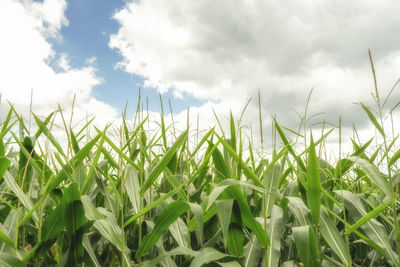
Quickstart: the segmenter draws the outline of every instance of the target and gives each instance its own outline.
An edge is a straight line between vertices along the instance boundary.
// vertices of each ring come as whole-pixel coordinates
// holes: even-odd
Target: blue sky
[[[96,74],[103,79],[103,83],[94,87],[94,93],[96,98],[109,104],[118,109],[123,110],[128,100],[128,115],[132,115],[136,108],[139,87],[142,87],[141,93],[144,100],[148,97],[149,101],[149,109],[153,111],[160,111],[159,95],[156,88],[147,88],[143,89],[143,78],[138,75],[128,73],[114,66],[123,59],[116,50],[110,48],[108,44],[110,36],[118,31],[120,25],[112,17],[117,11],[122,9],[125,5],[127,1],[113,0],[68,0],[68,6],[65,15],[69,22],[69,26],[61,28],[62,42],[54,40],[52,42],[57,53],[67,53],[70,57],[70,64],[72,67],[79,68],[87,64],[86,59],[96,57],[94,65],[97,70]],[[169,98],[173,106],[173,112],[179,112],[190,106],[201,105],[204,101],[196,99],[187,94],[183,99],[174,97],[170,91],[162,95],[167,110],[164,112],[169,113],[169,109],[167,105]]]

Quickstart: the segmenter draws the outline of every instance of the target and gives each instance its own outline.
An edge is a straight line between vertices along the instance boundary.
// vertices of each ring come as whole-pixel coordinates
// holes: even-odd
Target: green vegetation
[[[173,126],[169,127],[161,116],[158,131],[145,130],[149,118],[142,118],[138,111],[135,122],[128,123],[124,118],[116,136],[109,126],[102,129],[95,128],[90,121],[79,129],[73,129],[64,121],[67,149],[54,138],[54,118],[63,114],[60,110],[43,119],[32,114],[36,127],[32,132],[12,107],[6,119],[1,123],[0,154],[0,260],[3,266],[118,266],[313,266],[400,266],[400,232],[398,222],[399,163],[400,150],[395,151],[397,136],[389,137],[384,126],[386,100],[382,104],[376,87],[377,113],[363,103],[360,109],[376,128],[380,145],[372,148],[372,139],[365,143],[353,140],[353,152],[345,157],[338,156],[337,162],[329,162],[322,156],[323,147],[333,130],[340,133],[342,129],[323,130],[318,137],[304,127],[304,131],[294,134],[274,120],[274,131],[283,144],[266,157],[242,134],[242,128],[230,115],[230,134],[222,134],[213,128],[206,132],[200,140],[190,127],[181,133]],[[15,133],[16,126],[20,130],[18,137]],[[86,132],[90,128],[92,132],[91,138]],[[297,144],[308,144],[300,149]],[[198,140],[189,146],[191,139]]]

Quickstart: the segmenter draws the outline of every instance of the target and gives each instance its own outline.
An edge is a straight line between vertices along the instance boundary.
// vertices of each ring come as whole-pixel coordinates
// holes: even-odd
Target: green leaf
[[[190,266],[191,267],[200,267],[204,265],[205,264],[216,261],[222,259],[228,255],[222,253],[213,248],[209,247],[205,247],[207,248],[202,249],[200,253],[195,257]]]
[[[93,205],[91,200],[89,196],[85,195],[82,195],[81,197],[81,201],[83,205],[85,211],[85,215],[88,220],[96,221],[97,220],[106,219],[107,217],[103,214]]]
[[[205,202],[207,205],[205,210],[207,211],[214,203],[218,198],[224,191],[229,185],[225,185],[221,186],[219,185],[218,187],[217,185],[209,195],[205,201]]]
[[[241,227],[239,227],[235,224],[231,224],[228,231],[228,236],[226,246],[230,254],[237,257],[242,257],[243,255],[244,241],[244,236]]]
[[[139,170],[139,168],[130,158],[127,154],[122,151],[113,143],[111,139],[106,136],[104,136],[105,141],[110,145],[112,149],[128,163],[134,167],[138,170]],[[112,158],[113,157],[107,157],[108,158],[113,165],[115,162]],[[108,156],[109,153],[105,152],[105,150],[103,150],[103,154],[106,156]],[[101,131],[96,128],[96,130],[99,134],[103,133]]]
[[[138,213],[140,209],[140,195],[139,190],[140,192],[140,186],[137,172],[132,166],[128,165],[126,169],[125,189],[128,195],[128,197],[132,205],[133,209],[135,213]]]
[[[168,229],[173,237],[180,247],[183,247],[188,248],[188,230],[186,225],[182,219],[178,217],[176,221],[171,224]]]
[[[193,182],[198,186],[202,183],[204,178],[207,174],[209,168],[209,164],[208,163],[215,149],[217,149],[219,142],[218,142],[212,146],[210,143],[209,146],[202,160],[194,174],[193,174],[191,179],[188,182],[188,184],[193,183]]]
[[[99,143],[97,147],[97,150],[94,157],[91,165],[90,166],[89,170],[85,179],[82,187],[80,192],[82,193],[80,194],[85,194],[90,182],[92,181],[94,175],[95,169],[98,163],[101,154],[105,136],[106,132],[108,126],[107,126],[102,133],[101,136]]]
[[[65,225],[64,222],[64,218],[62,210],[62,205],[57,205],[55,209],[48,215],[44,218],[44,221],[42,226],[41,237],[41,241],[44,242],[54,239],[63,231]]]
[[[30,157],[29,164],[33,166],[37,172],[38,173],[40,178],[47,182],[48,178],[52,175],[52,172],[49,166],[34,153],[31,154],[32,151],[28,151],[28,150],[21,141],[17,138],[15,134],[11,131],[10,133],[13,137],[15,141],[18,145],[20,149],[20,153],[22,152],[24,158],[28,159]]]
[[[83,231],[85,223],[85,214],[82,202],[80,200],[80,196],[77,183],[72,183],[64,192],[62,203],[62,207],[64,215],[63,219],[66,227],[66,232],[68,237],[69,243],[69,252],[68,263],[76,265],[82,261],[84,253],[84,249],[82,245]]]
[[[268,233],[271,240],[271,245],[267,249],[267,261],[268,261],[266,266],[270,267],[274,267],[278,266],[281,255],[281,242],[282,234],[284,229],[283,220],[283,213],[282,209],[278,206],[274,205],[272,209],[271,214],[270,222],[268,226]]]
[[[71,181],[76,183],[78,184],[78,188],[82,188],[84,182],[86,177],[87,177],[87,169],[85,165],[85,164],[82,163],[77,166],[76,166],[72,172],[71,179]]]
[[[365,215],[347,229],[347,233],[349,234],[353,232],[361,226],[373,218],[374,218],[379,215],[379,214],[393,203],[393,201],[389,201],[375,208],[371,211]]]
[[[183,185],[183,184],[173,190],[165,194],[150,204],[128,219],[125,224],[124,227],[128,226],[130,224],[140,217],[147,213],[154,208],[161,204],[166,200],[179,192]]]
[[[279,185],[280,178],[282,173],[279,166],[278,165],[274,165],[265,175],[263,179],[265,186],[266,193],[265,198],[265,206],[266,212],[265,210],[266,218],[270,216],[276,199]]]
[[[293,148],[290,144],[287,138],[281,128],[277,122],[275,118],[273,118],[276,129],[281,138],[282,141],[285,146],[287,146],[287,149],[297,162],[302,170],[306,172],[306,168],[303,161],[302,160],[299,156],[297,156]]]
[[[227,199],[225,200],[220,200],[216,201],[216,205],[217,209],[219,222],[221,226],[221,229],[223,234],[224,242],[224,246],[226,247],[228,243],[228,234],[232,211],[233,203],[234,199]]]
[[[339,232],[333,220],[330,218],[328,213],[323,209],[320,214],[320,222],[319,229],[322,236],[331,249],[335,252],[338,257],[340,258],[341,262],[347,266],[351,266],[351,260],[346,250],[346,245],[343,238]]]
[[[180,201],[176,201],[171,203],[164,207],[160,215],[156,217],[155,222],[155,226],[152,232],[144,237],[136,253],[136,258],[142,257],[147,251],[153,247],[161,236],[172,223],[176,221],[181,214],[187,211],[190,207],[186,202]]]
[[[356,230],[354,230],[354,234],[355,234],[362,239],[361,240],[357,240],[357,243],[363,244],[361,243],[364,242],[370,246],[371,248],[375,250],[375,252],[379,252],[379,254],[384,255],[384,252],[380,246],[375,242],[367,236],[360,232]],[[344,224],[345,224],[349,227],[350,225],[345,221],[341,218],[337,216],[334,212],[330,211],[327,207],[324,206],[324,209],[329,213],[335,217],[339,220]],[[352,219],[351,216],[348,218]]]
[[[400,149],[397,151],[396,151],[394,155],[390,158],[389,162],[389,166],[392,166],[400,157]]]
[[[128,140],[126,142],[122,149],[123,150],[127,148],[127,147],[129,148],[132,143],[132,140],[134,140],[134,138],[137,138],[137,134],[143,130],[143,126],[148,119],[148,117],[149,119],[148,114],[144,119],[140,121],[140,122],[136,127],[136,128],[130,136]],[[123,118],[124,124],[125,122],[125,118]],[[129,136],[129,133],[128,134]]]
[[[305,267],[306,267],[310,266],[309,262],[310,256],[310,252],[309,237],[310,225],[306,226],[292,227],[292,231],[298,254],[298,255]]]
[[[61,155],[65,158],[66,158],[66,156],[61,146],[56,140],[52,134],[48,129],[46,126],[47,123],[43,123],[36,115],[32,113],[33,118],[34,116],[35,121],[39,128],[39,131],[43,132],[48,139]],[[39,136],[35,136],[36,138]]]
[[[373,114],[369,108],[362,103],[361,104],[361,105],[363,109],[367,114],[370,120],[374,125],[378,131],[382,136],[383,137],[385,137],[385,134],[383,129],[378,122],[376,118]]]
[[[337,163],[337,165],[335,171],[335,177],[340,178],[338,177],[342,176],[348,172],[352,166],[353,166],[354,162],[346,158],[342,159]],[[368,142],[361,147],[362,148],[357,147],[357,150],[350,156],[354,156],[359,157],[363,155],[365,150],[366,150],[373,140],[373,138],[371,138]],[[353,145],[355,146],[356,144],[353,140]]]
[[[0,136],[1,141],[6,134],[17,121],[14,121],[8,128],[8,124],[11,120],[13,112],[13,108],[11,107],[9,110],[9,111],[6,118],[2,124],[2,126]],[[2,154],[3,156],[4,154],[4,150]]]
[[[190,209],[193,214],[196,221],[197,221],[198,227],[196,230],[196,232],[198,235],[199,239],[199,243],[202,244],[203,242],[203,235],[204,235],[203,231],[204,226],[203,219],[204,215],[202,207],[199,204],[195,203],[188,202]]]
[[[224,191],[224,195],[227,199],[231,198],[235,199],[239,207],[241,215],[241,218],[243,226],[248,227],[257,237],[261,245],[265,247],[269,245],[270,241],[268,235],[264,230],[259,222],[256,221],[253,216],[246,200],[239,189],[233,186],[228,186]]]
[[[388,196],[392,195],[391,194],[390,186],[388,182],[376,166],[375,166],[367,160],[364,159],[359,157],[352,156],[348,158],[348,159],[354,162],[364,171],[371,180],[373,182],[378,186],[380,190],[381,190]]]
[[[230,141],[231,139],[231,145],[232,149],[236,152],[237,145],[236,144],[236,132],[234,119],[231,111],[230,113],[230,128],[231,136]]]
[[[2,179],[5,173],[8,169],[8,168],[10,165],[11,161],[7,158],[3,156],[0,156],[0,179]]]
[[[101,213],[107,218],[103,219],[98,219],[94,222],[93,227],[97,229],[102,236],[116,247],[120,252],[124,251],[123,259],[125,266],[129,266],[131,261],[130,258],[130,249],[126,245],[126,241],[123,237],[123,234],[121,229],[118,225],[117,221],[113,213],[109,212],[102,208],[98,208],[100,209],[91,213],[96,214]],[[91,209],[97,209],[92,206]],[[90,200],[87,198],[86,196],[86,200]]]
[[[200,254],[200,252],[191,250],[191,249],[179,247],[178,247],[166,252],[151,260],[150,261],[142,262],[142,267],[151,267],[158,266],[159,263],[163,260],[170,257],[178,255],[185,255],[189,256],[194,257]]]
[[[0,265],[4,267],[23,267],[27,265],[23,263],[23,262],[14,256],[10,254],[2,252],[0,254]]]
[[[7,232],[8,232],[6,228],[1,224],[0,225],[0,240],[7,244],[8,245],[13,248],[15,248],[17,247],[15,243],[10,237]]]
[[[255,235],[253,233],[250,238],[248,243],[245,245],[244,250],[245,257],[244,258],[244,267],[258,267],[261,256],[262,250]]]
[[[253,180],[253,181],[257,186],[262,187],[264,186],[257,176],[251,169],[251,168],[247,166],[247,164],[242,161],[237,154],[226,141],[221,138],[220,136],[216,135],[220,142],[224,147],[227,151],[242,169],[244,171],[243,172],[247,178]]]
[[[22,206],[18,211],[13,209],[11,209],[7,217],[2,226],[2,232],[12,240],[15,236],[17,229],[17,222],[20,216],[19,215],[24,212]],[[11,245],[10,243],[5,240],[3,241],[6,243],[1,244],[0,248],[0,252],[6,252],[6,244]],[[14,244],[14,241],[12,241],[13,245],[10,247],[15,248],[17,244]]]
[[[70,135],[72,148],[75,154],[79,152],[80,148],[79,149],[79,144],[71,128],[70,129]]]
[[[92,262],[95,267],[102,267],[98,261],[98,260],[92,246],[88,237],[88,234],[86,234],[83,236],[83,240],[82,244],[89,256]]]
[[[93,147],[101,136],[99,134],[95,137],[89,142],[76,154],[74,156],[70,161],[65,164],[62,169],[58,172],[56,176],[49,180],[46,185],[43,194],[46,195],[50,192],[64,180],[67,176],[68,175],[72,173],[76,166],[77,166],[83,162],[83,161],[88,155]]]
[[[231,173],[229,167],[223,157],[221,153],[218,149],[215,149],[212,155],[215,168],[217,172],[217,176],[220,176],[222,179],[231,178]],[[210,145],[212,145],[211,142]]]
[[[310,210],[309,210],[301,199],[297,197],[287,197],[288,201],[288,207],[291,212],[294,216],[296,220],[298,226],[304,226],[309,225],[310,221]]]
[[[161,126],[162,140],[163,138],[164,147],[167,148],[166,130],[165,126],[164,117],[163,113],[160,113]]]
[[[31,210],[32,210],[34,206],[31,200],[21,189],[8,171],[6,171],[4,175],[4,179],[7,185],[13,192],[18,198],[25,207],[26,209]],[[33,217],[36,223],[40,220],[39,219],[37,212],[33,212]]]
[[[64,220],[67,232],[70,236],[76,233],[79,228],[84,225],[85,221],[85,214],[83,206],[80,199],[80,194],[76,183],[72,183],[64,192],[63,201],[62,201],[64,216]]]
[[[315,251],[316,243],[313,232],[311,226],[300,226],[298,227],[292,227],[292,231],[294,239],[298,253],[298,255],[302,261],[305,267],[321,266],[315,254],[317,252]]]
[[[214,206],[210,206],[212,207],[204,213],[203,219],[203,223],[205,223],[207,222],[214,217],[217,213],[217,209],[215,205]],[[188,225],[188,229],[190,232],[194,231],[198,228],[198,224],[197,220],[191,220],[189,224]]]
[[[122,240],[122,232],[118,225],[114,215],[111,213],[103,211],[108,215],[106,215],[107,219],[99,219],[94,222],[93,226],[98,230],[101,235],[115,246],[118,250],[122,251],[123,245],[124,247]]]
[[[19,223],[19,226],[23,224],[27,220],[29,219],[36,210],[43,202],[47,197],[49,193],[65,179],[68,173],[72,173],[73,167],[78,166],[90,152],[93,147],[100,137],[99,134],[88,143],[66,164],[63,167],[57,174],[56,176],[51,176],[49,180],[48,180],[39,200],[35,204],[25,215]]]
[[[320,212],[321,200],[321,186],[320,179],[319,164],[314,145],[313,138],[311,132],[311,140],[309,150],[309,154],[307,166],[307,177],[308,175],[307,184],[307,197],[308,203],[311,213],[312,221],[314,225],[318,225],[319,223]]]
[[[392,266],[398,266],[399,262],[396,253],[393,251],[389,237],[384,226],[379,222],[375,219],[371,218],[362,225],[360,227],[368,238],[373,242],[380,248],[378,251],[381,255],[385,257]],[[367,214],[358,195],[345,190],[335,191],[335,192],[338,197],[343,197],[345,204],[346,209],[348,209],[349,218],[355,222]]]
[[[42,123],[39,118],[40,124],[38,124],[39,128],[37,131],[34,136],[34,139],[37,139],[44,131],[44,130],[48,129],[44,126],[47,126],[49,123],[51,119],[55,113],[56,112],[51,112],[45,119]]]
[[[209,138],[214,132],[215,127],[214,127],[210,129],[202,138],[191,153],[191,159],[198,154],[198,152],[206,141],[210,139]]]
[[[166,167],[172,158],[173,156],[179,148],[186,140],[187,136],[187,132],[185,131],[180,135],[170,149],[165,153],[163,157],[152,170],[144,185],[142,187],[140,191],[141,196],[150,186],[151,186]]]

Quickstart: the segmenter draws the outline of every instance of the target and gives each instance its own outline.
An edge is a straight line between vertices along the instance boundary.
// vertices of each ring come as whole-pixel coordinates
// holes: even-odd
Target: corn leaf
[[[374,125],[375,127],[382,136],[383,137],[385,137],[385,134],[383,129],[372,112],[367,106],[362,103],[361,102],[361,106],[363,109],[367,114],[370,120]]]
[[[166,167],[176,152],[179,148],[185,141],[187,137],[187,135],[186,131],[180,135],[170,149],[165,153],[163,157],[152,170],[144,185],[142,187],[140,191],[141,196],[152,184],[153,184]]]
[[[311,138],[309,154],[307,166],[307,197],[308,203],[311,213],[312,221],[314,225],[318,225],[319,223],[320,212],[321,200],[321,187],[319,167],[319,163],[317,157],[313,140],[312,133]]]
[[[138,258],[142,256],[157,243],[158,240],[161,236],[168,228],[172,223],[176,221],[181,214],[187,211],[190,207],[186,202],[180,201],[176,201],[167,205],[163,210],[160,215],[156,217],[155,222],[155,226],[152,232],[144,237],[142,242],[139,247],[136,253],[136,257]]]

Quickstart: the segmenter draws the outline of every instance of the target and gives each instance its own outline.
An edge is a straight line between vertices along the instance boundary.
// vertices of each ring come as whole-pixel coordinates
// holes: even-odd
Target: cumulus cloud
[[[110,47],[117,50],[124,57],[118,66],[127,72],[145,77],[145,86],[157,88],[161,92],[172,91],[177,97],[187,93],[197,98],[207,100],[207,105],[197,108],[206,123],[210,114],[210,103],[214,103],[223,115],[227,115],[230,108],[238,116],[247,99],[253,98],[252,105],[248,106],[247,122],[257,125],[257,89],[261,90],[265,127],[270,126],[270,114],[276,114],[279,121],[290,128],[296,128],[299,121],[294,111],[303,112],[306,104],[308,93],[313,89],[309,110],[310,114],[323,113],[315,118],[337,124],[341,115],[345,129],[350,130],[354,121],[361,129],[369,126],[367,118],[359,106],[353,103],[361,101],[373,105],[370,93],[374,91],[368,55],[368,47],[373,51],[379,85],[382,92],[387,92],[400,75],[399,20],[400,2],[386,0],[381,1],[359,0],[351,2],[314,0],[306,3],[292,0],[283,2],[254,0],[232,1],[144,0],[129,2],[113,16],[120,24],[119,32],[110,36]],[[400,95],[396,89],[392,99],[397,99]]]
[[[64,14],[67,7],[66,0],[45,0],[41,2],[30,0],[1,0],[0,5],[0,89],[2,102],[1,107],[2,114],[7,111],[8,107],[6,100],[10,101],[20,113],[26,117],[28,116],[32,91],[33,108],[34,112],[45,115],[57,109],[59,103],[65,112],[70,112],[75,93],[76,94],[75,115],[80,119],[88,114],[101,115],[101,121],[106,122],[117,117],[117,113],[115,109],[108,105],[95,99],[92,92],[93,87],[101,83],[101,79],[95,75],[96,70],[91,64],[95,60],[89,60],[87,66],[80,68],[72,68],[69,63],[67,54],[57,54],[52,47],[51,39],[61,42],[62,38],[60,32],[61,28],[69,24]]]

